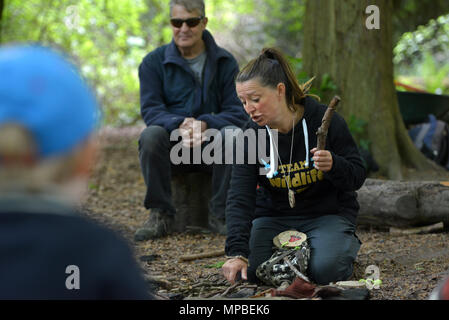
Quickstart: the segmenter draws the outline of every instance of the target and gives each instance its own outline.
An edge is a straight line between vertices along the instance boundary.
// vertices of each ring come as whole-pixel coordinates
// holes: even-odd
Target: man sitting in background
[[[149,53],[143,60],[139,68],[141,103],[141,113],[147,127],[141,134],[139,142],[139,155],[142,171],[147,188],[144,204],[147,209],[151,209],[149,220],[135,233],[135,240],[140,241],[162,237],[172,231],[176,209],[173,205],[170,181],[172,172],[205,171],[212,171],[212,197],[209,207],[209,226],[214,231],[225,235],[225,206],[231,171],[231,165],[214,164],[210,165],[173,165],[169,155],[173,144],[170,140],[170,134],[177,129],[185,133],[182,138],[183,146],[204,147],[204,133],[209,128],[221,130],[222,142],[224,142],[224,128],[241,127],[247,119],[246,115],[236,94],[234,78],[238,71],[237,62],[231,54],[216,44],[213,37],[206,29],[208,20],[205,14],[204,0],[171,0],[170,5],[170,19],[173,35],[173,41]],[[200,134],[195,135],[196,129]]]

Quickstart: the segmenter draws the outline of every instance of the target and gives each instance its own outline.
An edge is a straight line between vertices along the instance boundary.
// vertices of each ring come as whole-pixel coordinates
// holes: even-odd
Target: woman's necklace
[[[290,189],[289,182],[290,180],[291,182],[290,172],[292,160],[292,155],[294,139],[295,125],[295,117],[293,117],[292,136],[291,142],[290,159],[290,165],[288,168],[288,181],[285,174],[285,167],[284,167],[280,156],[276,145],[274,143],[274,146],[278,155],[279,160],[283,169],[282,168],[282,173],[288,189],[288,198],[290,207],[293,208],[295,207],[295,191]]]

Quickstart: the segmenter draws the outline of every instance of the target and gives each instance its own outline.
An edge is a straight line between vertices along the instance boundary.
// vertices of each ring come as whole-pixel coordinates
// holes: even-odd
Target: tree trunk
[[[342,100],[338,111],[347,119],[352,115],[367,122],[363,138],[370,142],[370,151],[380,167],[379,174],[390,179],[401,180],[404,176],[406,167],[422,170],[441,170],[428,160],[414,147],[403,122],[399,109],[394,85],[393,70],[392,21],[392,2],[388,0],[307,0],[304,30],[304,45],[303,54],[305,71],[311,76],[316,76],[315,85],[319,84],[324,74],[329,74],[338,89],[329,95],[338,94]],[[365,13],[366,8],[374,3],[380,10],[380,29],[368,30],[365,23],[369,15]],[[323,101],[329,101],[331,96],[321,97]]]
[[[445,183],[430,181],[425,181],[421,182],[415,181],[404,182],[367,179],[365,183],[358,192],[358,201],[360,205],[360,209],[357,221],[357,225],[365,225],[381,227],[415,227],[442,222],[449,227],[449,183]]]

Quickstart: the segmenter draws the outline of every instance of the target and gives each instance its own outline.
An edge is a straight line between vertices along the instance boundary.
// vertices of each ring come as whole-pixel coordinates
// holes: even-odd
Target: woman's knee
[[[328,284],[331,282],[343,281],[348,279],[352,275],[353,269],[353,259],[348,257],[327,257],[323,258],[317,258],[312,260],[309,266],[309,275],[312,279],[312,281],[320,285]]]
[[[320,227],[316,228],[309,234],[309,238],[311,249],[311,258],[309,266],[309,274],[316,283],[321,284],[325,284],[338,281],[346,280],[351,276],[353,269],[353,263],[356,257],[361,244],[354,232],[355,226],[344,218],[336,216],[326,216],[321,218]]]
[[[327,284],[331,282],[342,281],[347,280],[352,275],[353,269],[353,265],[360,247],[360,243],[354,235],[343,235],[340,241],[335,241],[332,243],[321,243],[312,250],[309,271],[315,282],[319,284]]]

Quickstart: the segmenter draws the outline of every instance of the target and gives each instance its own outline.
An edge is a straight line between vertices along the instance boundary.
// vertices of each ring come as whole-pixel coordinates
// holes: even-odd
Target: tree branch
[[[317,149],[319,150],[323,150],[325,149],[326,141],[328,130],[333,114],[335,111],[338,104],[341,100],[339,96],[334,96],[330,103],[329,104],[327,109],[323,117],[321,126],[318,129],[316,133],[317,135]]]

